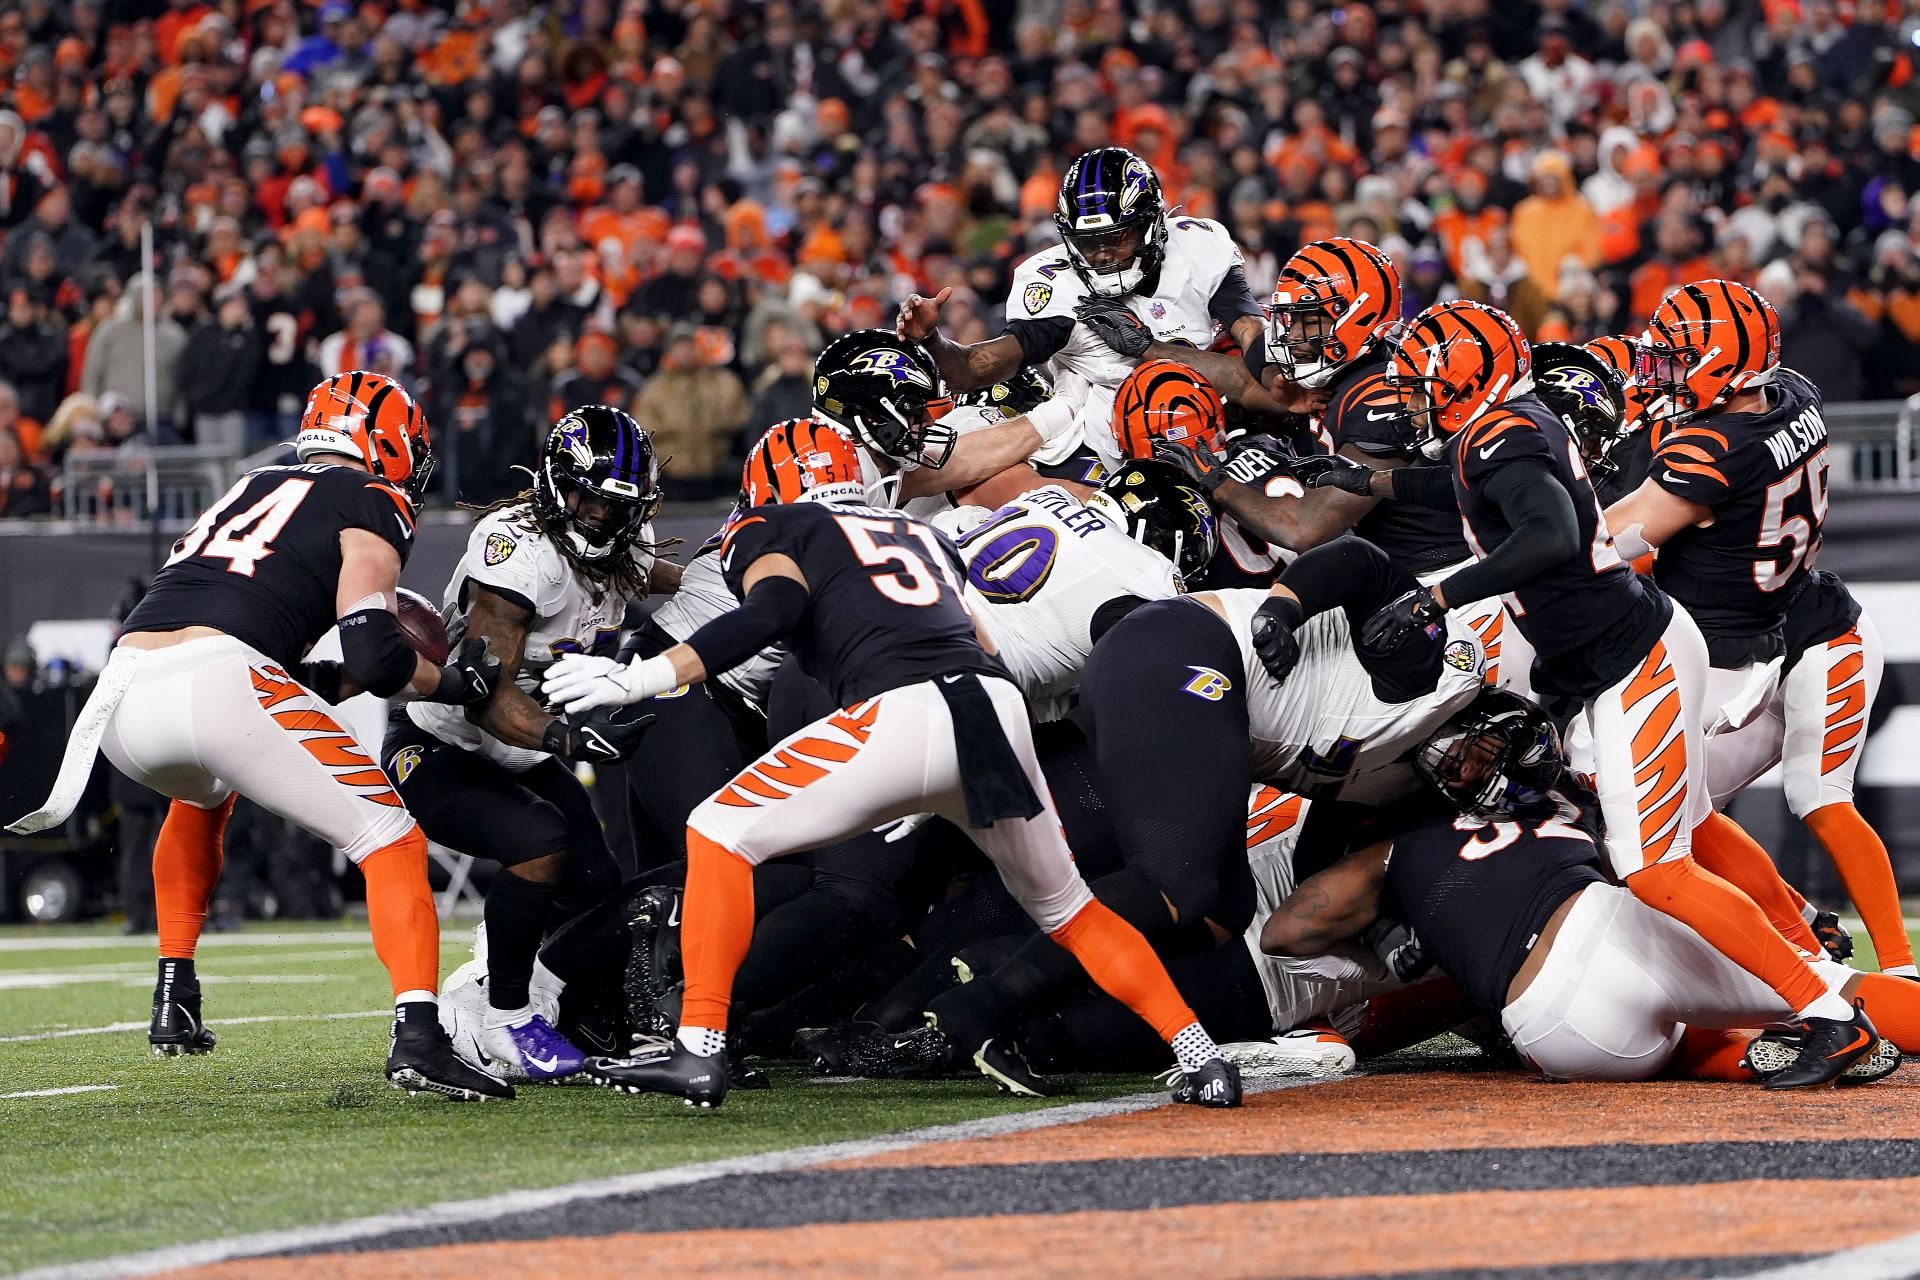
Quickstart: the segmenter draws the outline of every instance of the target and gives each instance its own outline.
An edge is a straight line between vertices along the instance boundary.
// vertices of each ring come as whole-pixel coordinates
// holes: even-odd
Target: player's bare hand
[[[1329,399],[1329,389],[1325,387],[1310,387],[1285,379],[1277,379],[1269,389],[1272,396],[1286,411],[1311,416],[1317,416],[1322,413]]]
[[[930,299],[916,292],[902,302],[896,320],[896,337],[922,342],[937,329],[942,308],[953,292],[953,286],[946,286]]]

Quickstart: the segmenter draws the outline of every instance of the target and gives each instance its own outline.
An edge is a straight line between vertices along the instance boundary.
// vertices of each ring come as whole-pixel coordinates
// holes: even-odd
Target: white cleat
[[[524,1083],[527,1077],[513,1069],[511,1058],[503,1059],[488,1051],[486,1019],[489,1009],[487,973],[483,959],[464,962],[445,980],[439,1001],[439,1019],[460,1061],[503,1082]]]
[[[1310,1024],[1278,1035],[1269,1040],[1225,1043],[1220,1046],[1222,1056],[1237,1065],[1244,1078],[1321,1077],[1344,1074],[1354,1070],[1357,1056],[1342,1035],[1327,1024]]]

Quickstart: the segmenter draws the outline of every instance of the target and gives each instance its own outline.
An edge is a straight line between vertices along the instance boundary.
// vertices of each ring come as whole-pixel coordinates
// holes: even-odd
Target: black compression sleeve
[[[1449,512],[1457,512],[1458,506],[1450,469],[1443,465],[1402,467],[1392,472],[1392,499]]]
[[[1543,577],[1580,552],[1580,536],[1572,500],[1543,462],[1529,459],[1513,462],[1499,469],[1488,481],[1484,492],[1512,530],[1508,537],[1486,557],[1450,576],[1441,586],[1449,606],[1503,594]]]
[[[1006,331],[1014,336],[1021,346],[1023,366],[1030,366],[1044,363],[1064,348],[1072,334],[1075,322],[1071,316],[1050,316],[1037,319],[1018,318],[1009,322]]]
[[[1264,316],[1264,310],[1253,296],[1243,266],[1235,265],[1229,269],[1210,298],[1208,308],[1210,316],[1230,333],[1234,322],[1244,316]]]
[[[1397,566],[1376,545],[1356,536],[1346,535],[1301,554],[1280,575],[1277,581],[1298,596],[1303,616],[1311,616],[1336,607],[1346,607],[1350,614],[1362,618],[1417,585],[1415,578]]]
[[[367,608],[340,618],[338,622],[345,668],[365,690],[383,698],[397,694],[409,684],[417,668],[416,656],[401,633],[394,613],[384,608]]]
[[[801,583],[789,577],[771,576],[762,579],[749,590],[740,607],[708,622],[687,638],[686,642],[701,659],[709,677],[731,669],[786,635],[802,619],[809,600],[809,593]]]

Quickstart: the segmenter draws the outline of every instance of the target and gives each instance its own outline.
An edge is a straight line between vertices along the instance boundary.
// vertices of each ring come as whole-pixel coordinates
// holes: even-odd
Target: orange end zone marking
[[[1435,1073],[1413,1076],[1367,1077],[1249,1096],[1246,1107],[1195,1123],[1178,1108],[1166,1108],[1027,1133],[930,1145],[825,1167],[943,1166],[1108,1159],[1597,1145],[1615,1143],[1666,1145],[1711,1141],[1830,1140],[1836,1132],[1869,1133],[1888,1139],[1920,1137],[1920,1073],[1908,1071],[1868,1090],[1768,1094],[1747,1085],[1682,1082],[1548,1085],[1515,1073]]]
[[[1920,1178],[1879,1181],[1758,1181],[1677,1188],[1672,1186],[1373,1197],[1188,1206],[1168,1209],[874,1222],[775,1229],[637,1233],[229,1262],[174,1275],[223,1280],[288,1280],[321,1274],[365,1280],[461,1280],[488,1274],[626,1277],[635,1258],[645,1257],[650,1271],[682,1280],[735,1280],[741,1276],[791,1276],[1044,1274],[1069,1280],[1163,1280],[1171,1267],[1213,1277],[1331,1277],[1370,1272],[1475,1270],[1836,1250],[1901,1235],[1920,1190]],[[1361,1223],[1365,1229],[1327,1236],[1329,1223]]]

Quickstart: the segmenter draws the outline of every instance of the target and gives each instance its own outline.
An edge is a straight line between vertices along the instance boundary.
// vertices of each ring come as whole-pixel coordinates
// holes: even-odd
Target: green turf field
[[[464,1105],[394,1092],[384,1082],[386,982],[358,925],[218,934],[204,943],[199,957],[209,1020],[222,1039],[215,1055],[175,1060],[150,1057],[143,1037],[153,974],[152,941],[92,927],[54,931],[0,928],[0,1146],[9,1170],[0,1181],[0,1272],[249,1232],[316,1224],[396,1209],[753,1152],[884,1133],[1042,1105],[1002,1098],[980,1081],[813,1085],[797,1070],[776,1071],[771,1092],[738,1094],[717,1113],[693,1113],[665,1099],[627,1097],[587,1087],[524,1088],[514,1103]],[[1142,1076],[1081,1079],[1080,1098],[1156,1088]],[[446,968],[463,959],[467,933],[447,931]],[[6,1095],[88,1086],[92,1091],[23,1098]],[[1871,965],[1870,948],[1857,927],[1858,965]],[[48,1033],[113,1026],[121,1030],[52,1037]]]
[[[799,1071],[776,1072],[774,1091],[737,1095],[720,1111],[696,1114],[669,1100],[629,1097],[587,1087],[523,1088],[514,1103],[460,1104],[393,1091],[380,1075],[388,1037],[385,1016],[319,1018],[384,1010],[387,984],[362,933],[348,925],[217,935],[202,945],[199,962],[209,1021],[221,1038],[215,1055],[156,1060],[143,1039],[153,976],[152,941],[97,929],[0,930],[0,1144],[9,1172],[0,1182],[0,1272],[169,1244],[337,1220],[383,1211],[735,1155],[876,1134],[1038,1106],[1000,1097],[982,1081],[813,1085]],[[1155,1087],[1142,1076],[1082,1082],[1081,1098]],[[34,1098],[6,1097],[19,1092],[104,1085],[112,1089]],[[463,959],[467,933],[448,931],[446,968]],[[118,1023],[138,1025],[107,1033],[19,1039]]]

